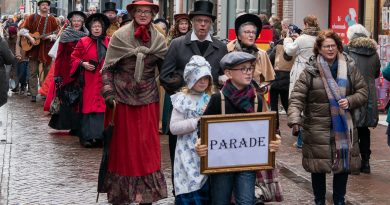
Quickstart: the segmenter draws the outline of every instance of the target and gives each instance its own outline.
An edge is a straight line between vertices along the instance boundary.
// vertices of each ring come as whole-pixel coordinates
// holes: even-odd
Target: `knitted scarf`
[[[83,26],[81,30],[75,30],[70,24],[69,26],[65,28],[65,29],[62,33],[60,39],[60,43],[65,43],[77,41],[83,37],[84,37],[90,34],[89,33],[87,29]]]
[[[240,90],[237,89],[230,80],[227,80],[225,84],[221,90],[225,97],[229,99],[237,109],[238,109],[242,112],[246,113],[250,113],[254,112],[254,108],[253,104],[255,96],[256,96],[255,93],[254,88],[250,85],[246,86],[244,89]]]
[[[140,82],[143,74],[144,66],[144,60],[147,55],[154,55],[160,59],[164,59],[167,49],[164,36],[155,29],[153,25],[150,26],[151,40],[151,44],[149,48],[140,44],[142,43],[134,37],[134,23],[133,21],[128,24],[124,26],[113,34],[108,47],[104,65],[102,70],[109,69],[115,69],[115,64],[120,60],[127,57],[136,56],[136,63],[134,77],[136,82]]]
[[[353,127],[352,118],[350,112],[339,107],[338,101],[346,97],[346,91],[348,86],[347,71],[347,63],[345,58],[343,54],[339,52],[338,57],[338,62],[337,78],[336,82],[333,77],[329,68],[328,64],[321,55],[318,55],[317,60],[319,70],[321,78],[323,82],[329,101],[331,114],[332,126],[331,132],[331,136],[335,138],[336,150],[336,154],[335,158],[333,162],[333,170],[335,170],[341,166],[343,171],[349,171],[350,153],[351,149],[353,140]]]

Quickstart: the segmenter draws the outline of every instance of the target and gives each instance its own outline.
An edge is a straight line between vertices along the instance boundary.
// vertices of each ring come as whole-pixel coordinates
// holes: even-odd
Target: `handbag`
[[[61,88],[61,92],[62,96],[61,97],[62,103],[64,103],[64,105],[71,106],[73,106],[80,102],[82,91],[81,87],[78,83],[74,82],[73,82],[66,85]]]
[[[49,112],[52,114],[58,114],[60,109],[60,101],[58,97],[56,96],[52,101],[50,105]]]

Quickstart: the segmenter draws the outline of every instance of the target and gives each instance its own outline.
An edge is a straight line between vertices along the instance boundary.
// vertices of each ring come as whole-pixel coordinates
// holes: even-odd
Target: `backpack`
[[[16,38],[18,30],[18,28],[17,24],[13,23],[8,27],[8,30],[9,38]]]

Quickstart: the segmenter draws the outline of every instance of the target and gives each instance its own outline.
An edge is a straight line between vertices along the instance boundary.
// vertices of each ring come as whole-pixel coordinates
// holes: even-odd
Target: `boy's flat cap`
[[[255,61],[256,59],[257,58],[253,55],[245,52],[238,51],[234,51],[227,54],[221,59],[220,64],[221,68],[225,69],[223,70],[231,68],[239,64],[249,61]]]

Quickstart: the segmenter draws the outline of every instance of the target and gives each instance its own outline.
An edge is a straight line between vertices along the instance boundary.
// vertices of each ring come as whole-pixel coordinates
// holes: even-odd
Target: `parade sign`
[[[339,36],[344,44],[348,43],[348,39],[346,35],[348,28],[349,27],[357,23],[358,23],[359,0],[345,0],[341,1],[337,0],[331,0],[330,3],[330,28],[336,32]]]
[[[201,172],[204,174],[241,171],[270,169],[274,168],[275,162],[275,157],[274,153],[269,152],[269,142],[275,139],[276,112],[263,112],[261,113],[231,114],[202,116],[201,121],[201,140],[202,144],[206,144],[208,148],[207,156],[201,158]]]

